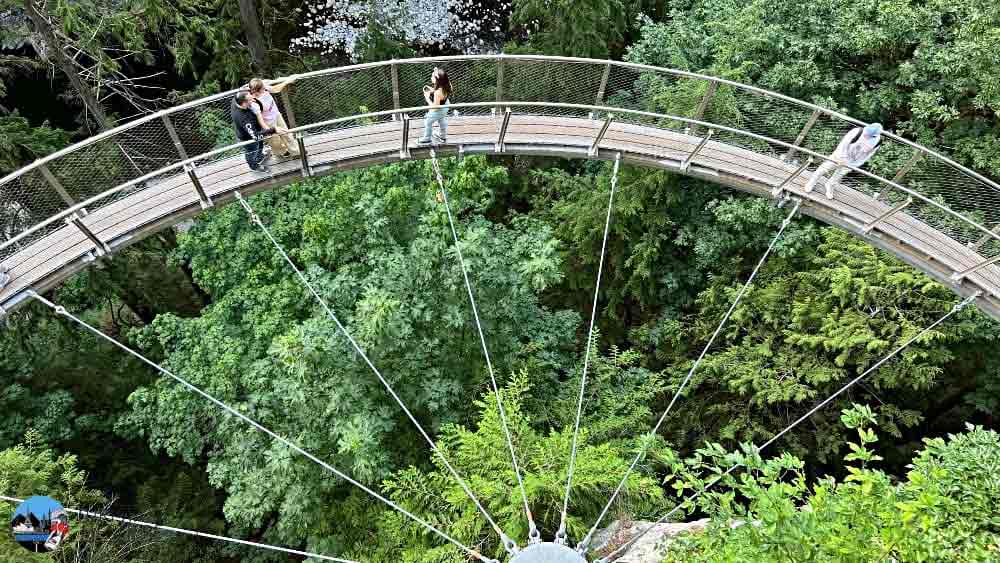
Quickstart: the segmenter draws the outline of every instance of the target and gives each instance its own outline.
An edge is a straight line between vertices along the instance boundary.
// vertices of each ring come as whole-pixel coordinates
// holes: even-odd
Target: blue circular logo
[[[34,553],[47,553],[57,550],[69,533],[69,526],[67,514],[63,506],[52,498],[45,496],[34,496],[27,499],[18,506],[11,521],[11,526],[15,541],[23,547]]]

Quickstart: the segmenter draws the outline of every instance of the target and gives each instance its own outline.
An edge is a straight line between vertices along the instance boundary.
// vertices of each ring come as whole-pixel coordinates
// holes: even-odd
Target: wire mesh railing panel
[[[16,237],[21,233],[70,207],[62,199],[55,190],[37,170],[30,170],[6,183],[0,190],[0,227],[4,241],[8,241]],[[54,227],[40,230],[0,250],[0,261],[5,259],[62,226],[58,221]]]
[[[184,160],[169,133],[166,125],[162,119],[153,119],[136,125],[126,130],[121,131],[114,135],[116,144],[129,164],[136,177],[147,174]]]
[[[180,156],[172,142],[164,124],[159,120],[150,120],[96,141],[64,155],[48,163],[47,167],[72,199],[78,202],[88,199],[105,191],[180,160]]]
[[[832,153],[845,134],[852,130],[856,126],[837,117],[826,113],[821,113],[803,139],[801,146],[822,155],[828,155]],[[798,154],[797,158],[806,158]]]
[[[295,113],[298,127],[347,116],[394,109],[390,69],[388,65],[308,76],[298,79],[293,85],[289,97]]]
[[[659,93],[667,89],[669,75],[617,64],[611,64],[601,97],[593,102],[598,105],[642,111],[655,111],[652,101]]]
[[[230,95],[225,97],[173,112],[169,116],[170,121],[189,158],[238,142],[231,116],[231,110],[233,99]]]
[[[423,88],[429,84],[434,67],[439,67],[446,71],[452,87],[452,93],[449,99],[449,103],[476,102],[492,101],[496,99],[497,73],[497,62],[491,59],[471,59],[467,60],[453,60],[437,62],[426,62],[410,63],[400,62],[396,64],[399,89],[400,107],[414,107],[427,105],[423,95]],[[478,109],[463,108],[460,113],[482,112]]]
[[[594,105],[606,64],[553,61],[505,57],[503,61],[503,79],[501,85],[502,99],[511,101],[554,102],[569,104]],[[588,114],[589,110],[575,110],[570,107],[559,110],[552,109],[553,113],[568,115]]]
[[[691,94],[679,85],[684,79],[672,74],[620,65],[612,65],[605,88],[603,100],[599,105],[685,117],[691,114],[698,102],[689,100],[686,94]],[[679,121],[667,121],[662,118],[635,114],[625,117],[623,113],[622,117],[632,123],[643,124],[677,130],[683,129],[687,125]],[[696,99],[700,99],[703,86],[692,84],[699,92],[689,97]]]
[[[792,144],[808,122],[813,113],[812,109],[778,98],[724,84],[720,84],[705,102],[705,112],[703,120],[713,122]],[[788,152],[786,147],[773,147],[769,156],[781,157]]]
[[[612,112],[617,123],[657,127],[690,135],[678,138],[682,145],[703,138],[708,129],[669,116],[696,119],[758,135],[745,135],[716,128],[712,140],[788,161],[788,167],[802,163],[808,150],[827,156],[856,124],[814,106],[715,79],[612,62],[517,56],[513,55],[394,61],[300,76],[277,100],[286,116],[293,112],[297,128],[345,117],[426,105],[421,92],[436,65],[447,70],[453,85],[452,103],[487,102],[483,107],[461,108],[451,115],[482,115],[511,108],[514,114],[593,118],[583,130],[602,124],[605,117],[592,106],[637,110],[650,114]],[[124,128],[105,137],[89,141],[9,177],[0,187],[0,238],[7,241],[67,209],[66,198],[78,203],[188,157],[195,157],[237,142],[230,115],[231,95],[206,100]],[[851,171],[840,183],[894,206],[915,195],[904,211],[986,256],[1000,255],[1000,239],[986,235],[980,225],[992,229],[1000,223],[1000,190],[968,170],[886,136],[877,154],[862,168],[885,181]],[[398,115],[385,114],[329,124],[302,132],[322,157],[331,160],[346,154],[362,154],[366,149],[350,138],[352,128],[375,125],[385,126],[367,141],[385,144],[402,130]],[[196,160],[198,171],[214,181],[223,181],[233,160],[243,161],[244,150],[239,147]],[[87,206],[92,210],[115,203],[185,172],[178,169],[116,191]],[[0,256],[8,256],[64,224],[60,218],[0,250]],[[411,112],[410,130],[419,133],[423,125],[421,112]],[[747,167],[771,163],[768,159],[748,159]],[[512,106],[504,102],[527,102],[557,105]],[[906,189],[890,188],[886,182],[894,179]],[[179,152],[167,122],[185,151]],[[781,145],[800,141],[799,149]],[[713,155],[710,150],[703,160],[708,163]]]
[[[973,178],[962,176],[949,164],[941,160],[921,158],[906,173],[899,183],[904,186],[940,204],[970,221],[983,225],[988,225],[1000,222],[1000,191]],[[977,242],[984,233],[970,224],[939,208],[934,207],[932,214],[922,217],[926,222],[964,244]]]

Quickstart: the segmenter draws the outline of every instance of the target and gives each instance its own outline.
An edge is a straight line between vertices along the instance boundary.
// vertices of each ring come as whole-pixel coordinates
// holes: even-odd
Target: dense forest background
[[[759,456],[751,450],[957,303],[951,291],[858,239],[805,218],[795,219],[657,436],[648,434],[788,211],[689,177],[626,167],[621,170],[607,249],[569,530],[571,539],[584,536],[639,447],[649,450],[612,510],[614,518],[654,520],[734,461],[747,466],[680,514],[714,519],[708,530],[677,543],[669,561],[987,561],[1000,559],[1000,440],[995,432],[1000,404],[1000,326],[971,308],[958,314]],[[83,138],[145,113],[265,77],[392,57],[502,51],[619,59],[712,74],[779,91],[873,122],[941,151],[994,179],[1000,178],[1000,4],[989,0],[780,1],[766,0],[517,0],[509,2],[250,0],[0,0],[0,176]],[[366,561],[462,561],[460,552],[47,309],[29,305],[6,316],[0,335],[0,495],[51,494],[74,506],[97,506],[111,513]],[[206,212],[181,232],[168,228],[54,289],[53,300],[183,376],[485,553],[504,556],[495,536],[328,318],[238,205]],[[509,534],[524,543],[526,526],[431,164],[411,162],[337,174],[253,197],[256,209]],[[496,156],[441,162],[536,517],[546,539],[557,529],[611,177],[610,164]],[[87,520],[60,558],[81,561],[289,561],[285,556],[183,537],[138,533]],[[0,562],[29,559],[13,542],[2,541]]]

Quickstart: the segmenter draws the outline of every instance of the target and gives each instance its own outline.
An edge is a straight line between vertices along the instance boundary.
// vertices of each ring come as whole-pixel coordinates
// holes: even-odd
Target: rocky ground
[[[616,522],[607,528],[598,532],[594,538],[594,546],[600,546],[599,553],[606,554],[610,553],[642,532],[652,525],[653,529],[644,535],[622,556],[614,561],[618,563],[661,563],[670,540],[679,534],[686,532],[697,532],[702,530],[708,525],[708,519],[685,523],[669,523],[655,524],[651,522],[637,521]]]

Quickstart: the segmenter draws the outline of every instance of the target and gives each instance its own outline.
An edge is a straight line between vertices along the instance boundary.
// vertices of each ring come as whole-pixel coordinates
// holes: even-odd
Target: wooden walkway
[[[865,227],[891,209],[889,205],[845,186],[838,186],[835,200],[827,200],[820,185],[812,194],[802,190],[810,172],[806,170],[786,186],[787,193],[803,200],[802,212],[847,230],[892,253],[951,288],[958,296],[982,292],[975,305],[991,316],[1000,320],[1000,262],[974,272],[958,283],[951,282],[951,275],[982,263],[988,258],[903,211],[890,215],[866,233]],[[202,211],[199,197],[187,173],[166,178],[83,217],[80,221],[112,252]],[[0,294],[0,304],[7,310],[28,300],[25,290],[45,291],[96,260],[96,245],[77,227],[69,223],[17,252],[4,261],[13,279]],[[395,121],[338,130],[305,138],[313,175],[401,160],[402,121]],[[697,154],[683,173],[769,198],[772,190],[798,168],[790,163],[712,139]],[[504,141],[505,154],[537,154],[584,158],[605,122],[571,117],[512,115]],[[651,127],[613,122],[603,138],[596,158],[611,159],[619,151],[625,163],[677,171],[702,137]],[[250,171],[241,154],[198,167],[197,174],[207,195],[218,205],[230,201],[237,190],[246,194],[297,181],[302,177],[299,159],[273,165],[271,176]],[[437,148],[440,155],[494,153],[502,119],[489,116],[450,117],[448,144]],[[408,159],[429,158],[429,149],[415,144],[422,131],[422,119],[411,120]]]

